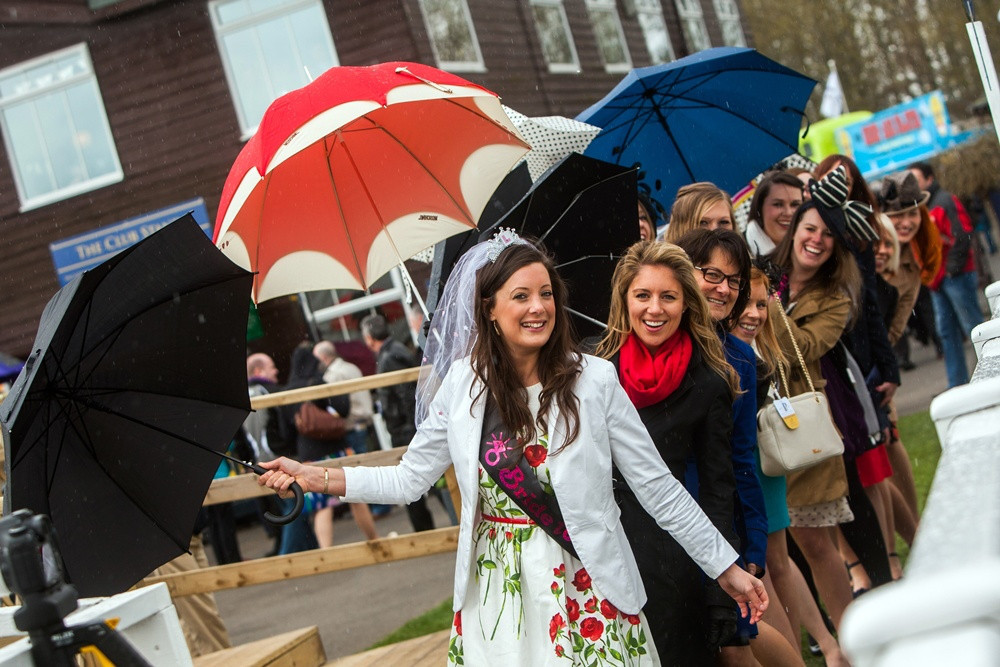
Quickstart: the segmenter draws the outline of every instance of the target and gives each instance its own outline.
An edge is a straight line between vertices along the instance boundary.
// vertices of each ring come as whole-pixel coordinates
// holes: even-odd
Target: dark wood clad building
[[[208,224],[213,225],[222,186],[230,166],[270,100],[332,65],[364,65],[393,60],[417,61],[448,69],[501,94],[504,103],[528,115],[574,115],[602,97],[630,68],[666,61],[712,45],[747,44],[746,25],[735,0],[268,0],[5,0],[0,5],[0,347],[0,351],[27,357],[43,306],[60,285],[56,259],[57,249],[65,276],[77,265],[65,254],[76,252],[82,267],[90,251],[99,256],[130,240],[125,231],[118,238],[103,232],[74,245],[60,242],[193,200],[203,200]]]

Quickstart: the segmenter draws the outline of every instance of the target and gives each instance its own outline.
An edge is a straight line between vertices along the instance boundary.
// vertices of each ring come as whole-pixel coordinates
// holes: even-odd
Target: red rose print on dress
[[[577,600],[570,598],[566,604],[567,615],[570,623],[575,623],[580,617],[580,606]]]
[[[591,589],[592,585],[591,577],[584,567],[577,571],[572,582],[579,592],[584,592]]]
[[[616,616],[618,612],[617,608],[607,600],[602,600],[600,604],[600,609],[601,613],[605,618],[609,620],[613,620]]]
[[[560,564],[557,568],[553,568],[553,572],[554,576],[561,578],[565,578],[565,564]]]
[[[557,636],[562,635],[562,629],[565,628],[566,624],[561,614],[555,614],[550,621],[550,626],[549,630],[550,634],[550,640],[554,642]]]
[[[460,636],[462,635],[462,624],[461,611],[457,611],[455,615],[453,623],[457,635]]]
[[[639,616],[634,614],[623,614],[623,616],[632,626],[639,625],[640,621]]]
[[[593,613],[597,611],[598,606],[598,602],[596,596],[591,598],[584,604],[585,611],[589,613]]]
[[[536,468],[547,459],[547,451],[545,447],[536,444],[525,448],[524,451],[524,455],[530,466]]]
[[[600,639],[603,633],[604,627],[603,623],[595,617],[589,617],[584,619],[580,626],[580,633],[584,638],[594,642]]]
[[[556,645],[555,650],[555,654],[559,657],[563,657],[565,651],[562,645]]]

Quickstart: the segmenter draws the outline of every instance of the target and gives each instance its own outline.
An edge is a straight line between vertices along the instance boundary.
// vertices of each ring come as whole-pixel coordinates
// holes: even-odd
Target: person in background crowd
[[[659,228],[663,223],[663,211],[662,206],[641,188],[638,193],[638,215],[640,238],[642,240],[653,240],[657,238],[657,233]]]
[[[789,231],[768,259],[776,270],[774,278],[779,298],[769,304],[769,318],[783,323],[775,326],[782,353],[789,359],[795,358],[797,344],[817,391],[825,385],[820,369],[820,358],[837,344],[860,302],[861,279],[856,263],[847,248],[835,238],[828,225],[844,224],[840,207],[827,207],[814,196],[811,200],[801,205],[791,220]],[[806,558],[821,599],[835,626],[839,626],[843,613],[852,598],[849,581],[837,547],[837,526],[854,520],[847,498],[848,486],[843,457],[832,457],[814,466],[787,475],[790,532]],[[789,375],[788,395],[796,395],[810,390],[805,376],[795,363]],[[781,309],[787,309],[788,327],[784,326]]]
[[[670,221],[663,240],[674,243],[690,230],[701,228],[712,230],[720,228],[732,230],[734,226],[733,220],[735,216],[729,195],[711,183],[701,182],[683,186],[679,189],[671,210]]]
[[[800,625],[805,627],[818,646],[828,667],[847,667],[847,662],[836,639],[828,629],[803,575],[788,553],[787,532],[790,523],[786,495],[786,481],[784,476],[772,477],[762,473],[758,454],[755,469],[762,488],[768,525],[766,571],[763,581],[772,601],[762,620],[783,635],[801,664],[801,644]],[[744,310],[731,330],[734,335],[752,347],[757,357],[757,387],[756,391],[758,410],[764,408],[777,394],[776,385],[780,384],[779,363],[787,377],[790,368],[774,332],[774,323],[768,316],[771,286],[765,272],[753,265],[750,274],[750,298]],[[759,652],[760,642],[751,642],[754,655],[762,665],[769,665],[777,661]]]
[[[785,171],[777,171],[766,175],[756,187],[751,202],[745,237],[751,253],[754,258],[773,252],[788,230],[792,217],[803,201],[803,186],[799,179]]]
[[[900,312],[912,307],[912,303],[916,298],[915,286],[903,294],[891,282],[902,270],[899,261],[901,250],[895,229],[889,217],[883,213],[879,215],[880,229],[880,238],[876,247],[875,258],[879,281],[879,306],[889,330],[890,343],[896,341],[902,325],[894,327],[893,323],[906,318],[900,318]],[[919,514],[916,502],[917,497],[911,461],[899,435],[894,399],[887,407],[890,435],[887,447],[894,474],[891,478],[893,512],[896,531],[907,544],[912,544]]]
[[[978,299],[978,278],[975,270],[972,247],[972,227],[964,208],[951,193],[943,189],[936,180],[933,168],[926,162],[916,162],[907,167],[921,189],[929,193],[928,210],[941,236],[944,257],[943,266],[931,287],[931,298],[934,308],[936,330],[941,339],[949,388],[968,383],[969,379],[963,342],[984,319]]]
[[[730,458],[736,481],[736,494],[733,499],[732,512],[740,543],[741,564],[752,574],[763,577],[766,558],[767,518],[761,486],[755,471],[757,455],[756,359],[752,348],[729,332],[743,311],[750,295],[750,254],[745,242],[739,234],[729,229],[708,229],[703,227],[686,232],[677,242],[694,264],[694,275],[699,289],[706,300],[716,333],[722,343],[725,357],[739,377],[740,387],[731,408],[733,427]],[[728,665],[744,664],[752,660],[750,644],[758,635],[758,628],[740,622],[737,633],[726,639],[722,649],[722,663]],[[770,638],[761,638],[762,643],[770,644]]]
[[[243,425],[244,434],[254,454],[253,461],[271,460],[279,455],[294,454],[294,442],[291,446],[283,440],[280,425],[280,416],[276,407],[253,410],[248,416]],[[251,398],[266,395],[277,390],[278,369],[270,356],[264,353],[254,353],[247,357],[247,373],[249,394]],[[266,553],[264,557],[275,556],[280,549],[281,529],[264,519],[264,512],[269,511],[276,516],[282,514],[280,500],[274,496],[264,496],[257,501],[258,516],[266,532],[273,541],[273,548]]]
[[[343,439],[345,447],[335,455],[346,455],[364,453],[367,449],[367,427],[373,413],[372,399],[369,391],[360,391],[349,394],[350,410],[347,416],[347,432]],[[323,383],[329,383],[363,377],[360,368],[339,357],[333,343],[329,341],[321,341],[313,347],[313,354],[318,361]],[[321,548],[333,545],[333,505],[316,510],[314,521],[314,533]],[[372,513],[367,504],[350,504],[349,507],[355,522],[366,538],[370,540],[379,538]]]
[[[448,661],[468,665],[510,665],[580,663],[601,656],[628,655],[636,665],[660,663],[641,611],[646,595],[614,502],[612,468],[614,464],[660,527],[671,533],[755,622],[768,605],[762,583],[735,565],[736,554],[663,463],[618,378],[612,363],[577,353],[565,307],[567,293],[550,257],[505,229],[467,252],[451,274],[427,339],[428,373],[420,397],[420,426],[398,466],[372,468],[322,469],[283,459],[261,465],[269,469],[258,482],[284,494],[296,480],[305,490],[321,489],[354,501],[400,501],[418,498],[453,463],[462,493],[461,525],[457,553],[453,628]]]
[[[379,405],[394,447],[407,446],[416,432],[415,415],[415,402],[416,382],[407,382],[377,389]],[[370,315],[361,320],[361,331],[364,342],[376,355],[376,369],[379,374],[419,366],[419,362],[405,345],[391,337],[386,319],[380,315]],[[423,494],[405,506],[414,531],[434,530],[434,522],[425,498]]]

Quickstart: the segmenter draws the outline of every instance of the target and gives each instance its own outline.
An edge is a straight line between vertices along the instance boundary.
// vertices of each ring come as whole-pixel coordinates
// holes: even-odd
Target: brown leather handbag
[[[343,438],[347,432],[347,419],[319,407],[314,403],[307,401],[301,405],[295,417],[295,425],[298,433],[306,437],[318,440],[335,440]]]

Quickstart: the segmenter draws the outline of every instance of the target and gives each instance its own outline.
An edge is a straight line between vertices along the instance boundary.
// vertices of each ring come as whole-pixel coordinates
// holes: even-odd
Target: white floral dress
[[[582,563],[530,520],[480,466],[479,472],[480,508],[483,517],[475,529],[475,559],[462,610],[454,616],[448,658],[449,664],[484,665],[659,665],[655,647],[644,628],[644,616],[621,613],[597,590]],[[546,491],[551,492],[551,481],[547,467],[548,435],[542,435],[535,444],[525,448],[524,455]],[[527,388],[532,414],[537,416],[540,384]]]

